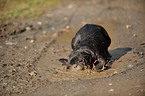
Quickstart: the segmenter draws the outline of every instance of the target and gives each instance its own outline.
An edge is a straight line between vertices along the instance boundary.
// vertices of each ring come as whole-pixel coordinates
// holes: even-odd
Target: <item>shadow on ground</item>
[[[113,61],[117,60],[126,54],[128,54],[126,53],[132,50],[132,48],[128,47],[125,48],[117,48],[113,50],[111,50],[109,51],[112,56]]]

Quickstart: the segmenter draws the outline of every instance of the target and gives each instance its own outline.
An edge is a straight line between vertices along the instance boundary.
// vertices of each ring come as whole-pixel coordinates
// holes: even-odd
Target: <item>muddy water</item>
[[[115,44],[113,41],[109,49],[114,61],[111,68],[102,72],[97,72],[89,69],[81,71],[79,70],[66,70],[62,67],[60,61],[59,63],[58,59],[63,58],[68,58],[68,57],[72,50],[70,45],[71,43],[71,41],[75,33],[71,29],[70,31],[64,32],[62,36],[58,38],[54,44],[49,48],[44,58],[41,58],[38,64],[37,63],[39,73],[45,78],[50,80],[50,81],[69,80],[75,80],[93,78],[100,78],[110,76],[114,74],[117,74],[121,72],[131,68],[135,66],[138,62],[143,62],[143,58],[139,57],[139,56],[134,54],[131,48],[117,48],[116,49]],[[117,22],[111,21],[109,21],[105,23],[100,22],[100,25],[102,25],[106,28],[109,33],[109,34],[114,41],[116,39],[116,35],[114,31],[115,30],[114,28],[118,26]]]

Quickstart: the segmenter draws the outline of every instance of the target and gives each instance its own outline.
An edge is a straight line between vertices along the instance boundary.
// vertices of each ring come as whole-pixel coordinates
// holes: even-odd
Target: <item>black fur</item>
[[[68,66],[75,64],[82,66],[86,66],[90,68],[94,68],[95,65],[95,69],[99,70],[104,69],[104,66],[108,63],[111,58],[111,56],[108,51],[108,47],[110,46],[111,42],[111,40],[109,36],[104,28],[98,25],[90,24],[86,24],[77,32],[75,36],[72,40],[71,45],[73,50],[71,54],[70,55],[68,60],[66,59],[62,59],[58,60],[60,61],[64,64]]]

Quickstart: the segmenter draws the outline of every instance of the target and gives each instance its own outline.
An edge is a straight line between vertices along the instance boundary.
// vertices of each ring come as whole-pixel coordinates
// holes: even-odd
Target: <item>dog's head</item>
[[[72,51],[72,52],[69,57],[69,59],[65,59],[63,58],[58,60],[63,64],[61,65],[63,65],[67,66],[68,70],[72,65],[78,65],[82,67],[82,69],[85,69],[86,67],[94,70],[101,71],[105,69],[108,65],[107,63],[111,62],[110,61],[110,59],[106,60],[102,58],[98,58],[97,55],[95,59],[94,53],[93,55],[91,52],[92,51],[77,50],[79,51]]]
[[[92,61],[92,56],[89,52],[85,51],[74,51],[70,54],[69,59],[66,59],[62,58],[58,60],[64,65],[68,66],[68,67],[75,64],[78,65],[80,65],[82,67],[86,66],[90,67],[90,64],[91,66],[93,59]]]

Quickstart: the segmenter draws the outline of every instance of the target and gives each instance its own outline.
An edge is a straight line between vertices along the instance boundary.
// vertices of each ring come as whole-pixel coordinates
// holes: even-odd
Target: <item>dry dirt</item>
[[[145,24],[144,20],[145,14],[145,0],[124,0],[126,1],[118,0],[68,0],[62,2],[62,4],[50,10],[41,16],[37,21],[33,21],[30,19],[16,20],[9,22],[1,22],[0,29],[0,96],[10,96],[8,95],[17,96],[83,96],[145,96],[145,56],[144,58],[145,50]],[[98,24],[102,26],[106,29],[112,40],[111,46],[109,47],[109,51],[113,57],[113,63],[111,68],[102,72],[98,72],[90,70],[79,71],[73,70],[69,70],[67,71],[62,68],[61,63],[57,60],[60,58],[68,58],[68,56],[72,50],[70,46],[71,40],[76,32],[86,23]]]

